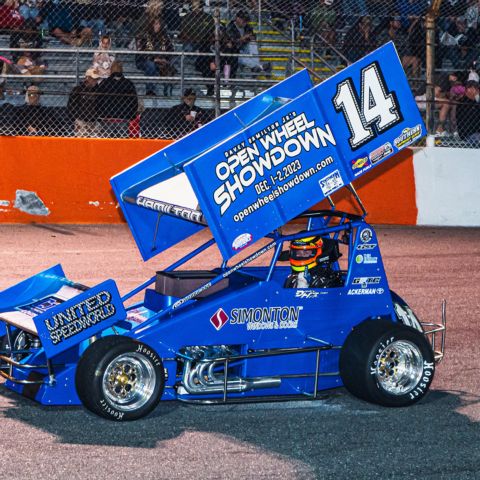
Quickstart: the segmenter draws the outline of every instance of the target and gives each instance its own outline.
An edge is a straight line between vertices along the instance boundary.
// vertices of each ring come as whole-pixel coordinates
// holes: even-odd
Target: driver
[[[320,273],[321,268],[318,261],[322,254],[323,250],[323,239],[319,236],[314,236],[305,238],[293,240],[290,245],[290,264],[292,271],[289,282],[293,288],[307,288],[316,283],[315,280]]]

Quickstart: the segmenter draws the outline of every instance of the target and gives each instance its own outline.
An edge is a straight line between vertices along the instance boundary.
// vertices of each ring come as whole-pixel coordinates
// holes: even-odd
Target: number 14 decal
[[[350,146],[354,150],[375,137],[402,121],[402,117],[394,91],[389,93],[378,64],[374,62],[361,70],[360,99],[356,91],[351,78],[346,79],[337,86],[337,91],[333,101],[336,110],[344,114],[351,136],[349,140]]]

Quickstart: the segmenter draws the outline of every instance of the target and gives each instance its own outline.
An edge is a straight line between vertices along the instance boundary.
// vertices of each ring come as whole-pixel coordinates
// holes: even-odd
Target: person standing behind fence
[[[74,87],[70,93],[67,106],[69,115],[74,121],[74,129],[76,137],[95,137],[99,136],[98,119],[96,108],[96,104],[97,84],[99,77],[98,73],[92,68],[86,71],[85,78],[81,84]]]
[[[136,117],[138,108],[138,97],[134,84],[123,75],[123,67],[122,63],[118,61],[114,61],[111,67],[111,75],[106,79],[102,81],[98,87],[96,106],[99,118],[101,119],[102,131],[103,136],[122,137],[127,137],[129,122]]]
[[[468,80],[465,85],[465,89],[464,98],[458,103],[456,112],[458,132],[461,139],[469,142],[478,144],[480,141],[480,94],[479,82],[472,80]]]

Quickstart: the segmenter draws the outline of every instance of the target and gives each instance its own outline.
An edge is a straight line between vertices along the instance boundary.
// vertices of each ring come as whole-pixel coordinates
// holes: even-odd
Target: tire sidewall
[[[427,393],[434,377],[435,365],[433,353],[430,345],[427,339],[414,328],[401,325],[403,326],[393,328],[381,336],[375,344],[368,359],[367,386],[369,392],[376,402],[382,405],[396,407],[407,406],[417,402],[423,398]],[[389,393],[381,386],[376,377],[375,373],[380,355],[383,350],[396,341],[407,341],[417,346],[422,356],[422,373],[415,387],[408,392],[402,395],[397,395]]]
[[[158,403],[163,392],[164,384],[164,372],[163,363],[160,357],[152,348],[145,344],[139,342],[133,341],[121,343],[112,347],[100,360],[95,369],[91,393],[95,406],[96,413],[113,420],[122,421],[135,420],[144,416],[151,412]],[[103,386],[103,378],[108,365],[118,357],[128,353],[136,353],[144,357],[152,366],[155,373],[155,387],[148,401],[138,409],[131,411],[125,411],[121,409],[105,394]]]

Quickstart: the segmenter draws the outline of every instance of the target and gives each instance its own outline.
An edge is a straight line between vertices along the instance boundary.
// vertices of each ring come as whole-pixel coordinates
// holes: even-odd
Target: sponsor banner
[[[227,323],[233,326],[239,326],[244,328],[248,331],[255,330],[266,330],[295,329],[299,326],[300,314],[303,309],[303,306],[273,306],[267,307],[235,308],[231,309],[228,315],[221,307],[210,317],[210,322],[217,331],[221,330]]]
[[[47,357],[52,357],[68,349],[82,341],[111,326],[118,321],[126,318],[126,313],[114,280],[108,280],[62,303],[49,307],[52,301],[50,297],[32,303],[26,307],[31,311],[39,314],[33,318],[36,327]]]
[[[393,154],[393,141],[412,125],[420,125],[420,136],[425,132],[420,114],[414,100],[393,44],[389,43],[322,83],[305,92],[216,145],[183,166],[193,187],[202,211],[224,257],[228,259],[242,248],[242,237],[247,231],[251,238],[248,243],[253,243],[349,183]]]

